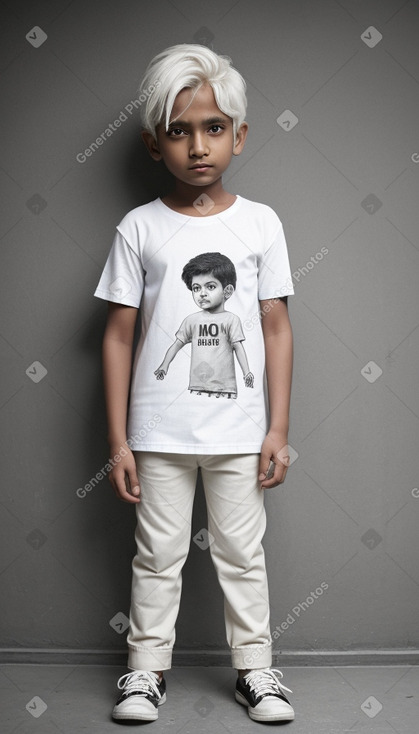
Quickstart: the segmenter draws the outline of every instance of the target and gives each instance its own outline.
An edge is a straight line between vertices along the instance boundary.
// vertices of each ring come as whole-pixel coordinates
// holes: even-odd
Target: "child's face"
[[[149,148],[154,158],[163,160],[167,168],[178,180],[190,185],[198,187],[209,186],[219,180],[230,163],[233,154],[238,155],[243,148],[248,125],[243,124],[242,128],[243,136],[239,134],[235,145],[233,138],[233,121],[218,108],[211,85],[205,84],[197,91],[191,103],[192,89],[184,89],[177,95],[171,114],[171,121],[168,131],[164,131],[164,124],[160,124],[157,129],[157,147],[154,152]]]
[[[204,310],[214,313],[224,310],[224,302],[227,298],[223,287],[220,281],[214,277],[212,273],[197,275],[193,277],[191,287],[194,300],[197,305]]]

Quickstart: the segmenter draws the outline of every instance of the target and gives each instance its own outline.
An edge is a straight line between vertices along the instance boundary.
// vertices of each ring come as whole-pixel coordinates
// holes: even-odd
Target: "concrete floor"
[[[412,666],[312,667],[283,667],[284,683],[295,692],[290,698],[296,712],[296,721],[279,724],[261,724],[250,721],[245,708],[234,701],[235,672],[225,667],[179,667],[167,672],[168,698],[166,704],[160,707],[158,721],[150,723],[121,724],[111,721],[110,712],[117,696],[116,681],[127,670],[116,666],[5,665],[0,667],[0,730],[2,734],[77,734],[81,732],[103,734],[145,727],[155,734],[166,732],[173,734],[215,734],[259,732],[276,726],[294,734],[342,734],[346,732],[368,734],[419,734],[419,667]]]

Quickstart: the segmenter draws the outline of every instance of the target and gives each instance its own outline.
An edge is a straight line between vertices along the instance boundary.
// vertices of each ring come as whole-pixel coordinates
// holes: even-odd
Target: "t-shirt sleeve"
[[[244,341],[245,338],[242,327],[241,322],[238,316],[234,314],[232,314],[233,317],[230,324],[230,331],[229,338],[230,336],[230,341],[233,345],[235,342]]]
[[[272,209],[271,211],[274,216],[275,230],[273,238],[268,240],[264,254],[259,263],[259,277],[258,296],[259,300],[282,297],[294,294],[294,290],[290,266],[286,241],[282,224]]]
[[[94,296],[120,304],[139,308],[144,288],[144,271],[138,255],[131,247],[119,230],[117,229],[110,252],[96,290]]]
[[[191,342],[192,338],[192,326],[189,317],[186,317],[183,321],[175,335],[176,339],[180,340],[184,344]]]

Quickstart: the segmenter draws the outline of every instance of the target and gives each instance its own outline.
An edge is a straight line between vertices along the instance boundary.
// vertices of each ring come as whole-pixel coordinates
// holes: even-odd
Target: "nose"
[[[191,138],[190,152],[190,156],[200,158],[208,154],[208,147],[204,135],[200,132],[196,132]]]

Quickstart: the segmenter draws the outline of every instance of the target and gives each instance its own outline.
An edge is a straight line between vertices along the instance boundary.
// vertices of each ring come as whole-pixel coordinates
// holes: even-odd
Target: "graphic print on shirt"
[[[186,264],[182,272],[182,279],[192,294],[194,301],[202,310],[189,315],[183,321],[175,335],[175,340],[168,349],[162,363],[154,372],[158,380],[163,380],[167,374],[170,364],[180,350],[187,344],[191,343],[191,363],[189,379],[189,389],[191,393],[213,395],[217,397],[237,398],[237,390],[234,357],[235,355],[243,373],[245,387],[253,388],[254,376],[250,371],[243,343],[245,339],[240,319],[237,315],[225,310],[225,303],[235,291],[237,278],[235,266],[229,258],[218,252],[208,252],[195,257]]]

